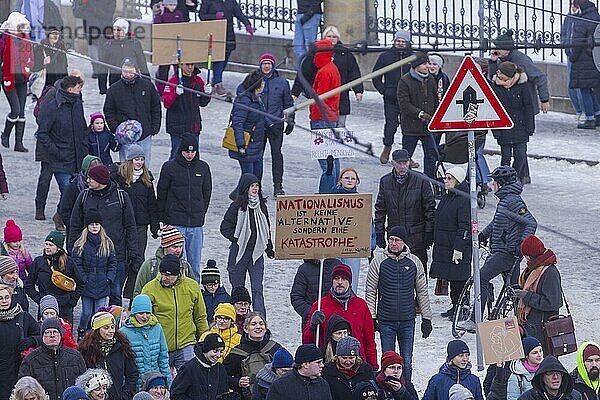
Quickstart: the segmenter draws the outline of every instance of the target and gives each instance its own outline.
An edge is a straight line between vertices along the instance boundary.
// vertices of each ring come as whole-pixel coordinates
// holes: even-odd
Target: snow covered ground
[[[578,340],[598,340],[598,319],[600,276],[598,269],[600,258],[597,245],[600,204],[596,179],[600,174],[600,166],[575,165],[547,160],[530,160],[532,184],[525,188],[524,198],[540,224],[538,232],[547,245],[556,251],[565,291],[575,320]],[[227,195],[235,185],[239,176],[239,167],[220,146],[232,104],[213,100],[202,112],[204,129],[201,137],[200,156],[211,165],[213,176],[213,197],[205,227],[203,263],[210,258],[216,259],[226,286],[230,290],[225,270],[229,242],[219,234],[219,225],[229,202]],[[24,241],[34,256],[41,254],[44,238],[53,227],[52,221],[34,221],[34,198],[39,166],[33,159],[35,121],[28,115],[25,144],[31,150],[27,155],[1,149],[11,193],[9,201],[0,202],[1,227],[7,218],[14,218],[23,229]],[[268,318],[273,337],[293,352],[300,341],[300,319],[289,304],[289,292],[299,261],[266,260],[264,285]],[[600,158],[600,133],[596,131],[581,131],[574,129],[576,123],[572,115],[552,113],[537,117],[537,131],[530,144],[530,152],[593,159]],[[423,392],[429,379],[444,361],[447,341],[451,339],[450,322],[441,318],[438,314],[448,308],[449,299],[433,296],[433,282],[429,282],[434,314],[432,335],[426,340],[422,339],[417,326],[415,345],[413,380],[418,391]],[[320,170],[316,162],[310,160],[309,145],[310,135],[297,127],[291,135],[285,138],[284,151],[285,163],[284,188],[288,194],[311,194],[316,192]],[[347,125],[355,130],[361,141],[373,143],[377,157],[382,147],[383,108],[380,95],[367,92],[363,102],[358,104],[352,100],[353,115],[348,117]],[[355,166],[361,177],[360,192],[376,194],[379,178],[390,170],[390,166],[381,166],[377,158],[360,154],[354,159],[342,160],[342,166]],[[102,108],[103,96],[99,96],[95,80],[90,79],[91,69],[88,63],[69,56],[70,65],[83,69],[88,77],[83,93],[86,116]],[[164,131],[164,119],[163,130],[154,138],[152,171],[158,178],[161,164],[168,156],[171,141]],[[272,195],[270,154],[266,151],[263,184],[267,195]],[[496,201],[490,194],[487,207],[480,213],[482,227],[490,220]],[[51,217],[58,198],[57,187],[53,182],[46,212],[47,218]],[[224,81],[231,91],[243,79],[243,74],[226,73]],[[363,293],[368,264],[363,261],[359,293]],[[297,125],[308,126],[307,111],[297,113]],[[575,368],[574,356],[563,357],[567,368]],[[466,339],[475,358],[474,335],[467,335]],[[6,101],[0,99],[0,116],[8,113]],[[150,239],[147,254],[153,253],[159,242]],[[498,166],[500,158],[492,156],[487,159],[491,167]],[[490,134],[487,147],[498,148]],[[274,201],[269,201],[272,221],[274,216]],[[415,158],[421,162],[422,154],[419,148]]]

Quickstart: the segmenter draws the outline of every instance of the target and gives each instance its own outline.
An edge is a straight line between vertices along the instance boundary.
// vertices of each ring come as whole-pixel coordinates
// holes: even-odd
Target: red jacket
[[[314,91],[319,95],[341,86],[341,77],[338,68],[332,61],[333,51],[317,52],[314,57],[314,63],[318,70],[317,71],[313,85]],[[339,116],[339,109],[340,93],[328,98],[323,101],[326,107],[326,111],[330,121],[338,122]],[[316,103],[310,106],[310,113],[309,117],[310,121],[323,121],[325,120]],[[317,48],[323,48],[328,43],[330,47],[332,43],[327,40],[323,40],[315,43]],[[322,45],[321,42],[327,42]]]
[[[60,324],[64,330],[64,333],[62,337],[62,345],[73,349],[77,349],[77,344],[72,333],[72,325],[69,321],[59,317]],[[21,352],[21,356],[23,360],[29,353],[38,347],[31,347]],[[39,323],[41,328],[42,321],[40,319]]]
[[[375,335],[372,316],[365,301],[361,298],[355,295],[350,299],[347,305],[347,309],[343,308],[342,304],[330,294],[322,298],[321,305],[321,309],[325,315],[325,321],[319,328],[319,342],[318,347],[323,348],[325,328],[329,319],[333,314],[337,314],[347,320],[350,324],[353,336],[361,343],[360,353],[362,358],[372,366],[375,371],[379,369],[377,358],[377,352],[375,340]],[[308,321],[303,333],[303,344],[315,343],[316,335],[310,328],[310,320],[317,307],[317,303],[315,301],[308,316]]]

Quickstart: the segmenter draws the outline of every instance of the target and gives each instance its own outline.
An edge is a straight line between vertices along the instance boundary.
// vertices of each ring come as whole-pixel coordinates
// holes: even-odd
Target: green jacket
[[[163,287],[160,282],[160,275],[159,275],[143,287],[142,292],[150,297],[153,307],[153,313],[157,318],[163,329],[167,342],[168,350],[172,351],[182,349],[188,345],[195,344],[202,333],[208,329],[207,314],[203,298],[198,283],[193,279],[183,276],[177,281],[173,287]]]
[[[141,293],[144,286],[158,275],[159,275],[159,266],[165,254],[162,247],[159,246],[155,252],[155,256],[145,260],[139,270],[136,278],[133,295],[134,297]],[[180,264],[182,268],[184,276],[194,277],[191,266],[185,259],[180,259]]]

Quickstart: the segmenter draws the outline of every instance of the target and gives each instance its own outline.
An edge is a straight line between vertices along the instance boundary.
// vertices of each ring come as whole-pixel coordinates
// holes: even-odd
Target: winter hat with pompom
[[[22,241],[22,232],[19,226],[15,222],[14,220],[10,219],[6,221],[6,224],[4,230],[4,242],[9,243],[15,242]]]

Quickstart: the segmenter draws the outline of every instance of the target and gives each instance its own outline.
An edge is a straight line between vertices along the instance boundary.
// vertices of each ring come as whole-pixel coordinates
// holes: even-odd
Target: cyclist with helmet
[[[510,271],[513,266],[519,263],[522,258],[520,246],[525,238],[535,233],[537,227],[537,223],[521,196],[523,186],[514,168],[507,166],[499,166],[491,174],[493,191],[499,200],[493,219],[479,234],[478,238],[480,245],[487,246],[489,241],[490,254],[480,271],[480,281],[482,305],[482,312],[489,292],[490,281],[499,274]],[[471,320],[461,323],[461,327],[468,330],[474,330],[474,315]],[[520,270],[515,268],[511,278],[512,284],[517,283]]]

